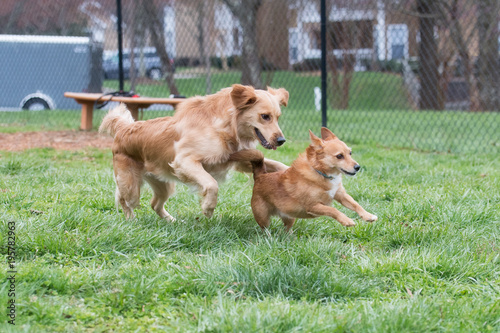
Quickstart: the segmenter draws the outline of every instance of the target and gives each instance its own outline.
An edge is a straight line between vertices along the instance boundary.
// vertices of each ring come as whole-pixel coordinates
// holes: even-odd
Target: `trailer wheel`
[[[50,108],[47,102],[41,98],[35,97],[34,97],[25,102],[22,108],[26,110],[32,111],[49,110]]]

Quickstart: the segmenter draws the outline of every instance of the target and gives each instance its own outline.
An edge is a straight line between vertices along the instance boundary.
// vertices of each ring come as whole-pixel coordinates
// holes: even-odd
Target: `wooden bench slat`
[[[102,95],[101,101],[109,100],[111,96],[111,101],[122,102],[126,103],[147,104],[166,104],[175,105],[180,103],[186,99],[180,98],[166,98],[144,97],[136,97],[114,96],[104,95],[97,93],[83,93],[65,92],[64,96],[68,98],[72,98],[76,100],[85,101],[90,101],[94,102],[98,100]]]
[[[81,130],[91,130],[92,128],[93,109],[95,101],[108,101],[106,100],[125,103],[131,112],[133,117],[137,120],[138,116],[138,108],[147,108],[153,104],[163,104],[175,106],[185,100],[184,98],[164,98],[142,97],[132,97],[103,95],[99,93],[85,93],[65,92],[64,96],[68,98],[73,98],[78,103],[82,105],[81,126]]]

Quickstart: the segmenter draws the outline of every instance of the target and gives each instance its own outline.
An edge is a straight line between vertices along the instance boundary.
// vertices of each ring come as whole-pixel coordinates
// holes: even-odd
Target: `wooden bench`
[[[139,109],[144,109],[153,104],[162,104],[171,105],[175,108],[176,105],[185,100],[184,98],[160,98],[142,97],[104,96],[99,93],[85,93],[65,92],[64,96],[68,98],[73,98],[78,103],[82,105],[81,122],[81,130],[92,130],[93,114],[93,109],[96,101],[101,102],[109,100],[116,102],[122,102],[126,104],[134,119],[137,120]]]

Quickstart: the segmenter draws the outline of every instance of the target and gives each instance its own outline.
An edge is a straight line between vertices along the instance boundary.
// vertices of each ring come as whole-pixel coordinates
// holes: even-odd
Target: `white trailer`
[[[102,63],[102,47],[94,43],[87,37],[49,36],[14,35],[0,35],[0,110],[17,110],[26,109],[30,110],[53,109],[79,109],[80,107],[74,100],[63,97],[64,91],[81,92],[100,92],[103,78]]]

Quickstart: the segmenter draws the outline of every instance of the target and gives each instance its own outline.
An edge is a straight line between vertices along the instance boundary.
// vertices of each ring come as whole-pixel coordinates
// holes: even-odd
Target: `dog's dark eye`
[[[261,114],[261,118],[266,121],[272,120],[271,119],[270,115],[266,114]]]
[[[344,157],[344,155],[342,154],[338,154],[336,157],[339,159],[343,159]]]
[[[352,155],[352,151],[351,152],[350,150],[349,155]]]

